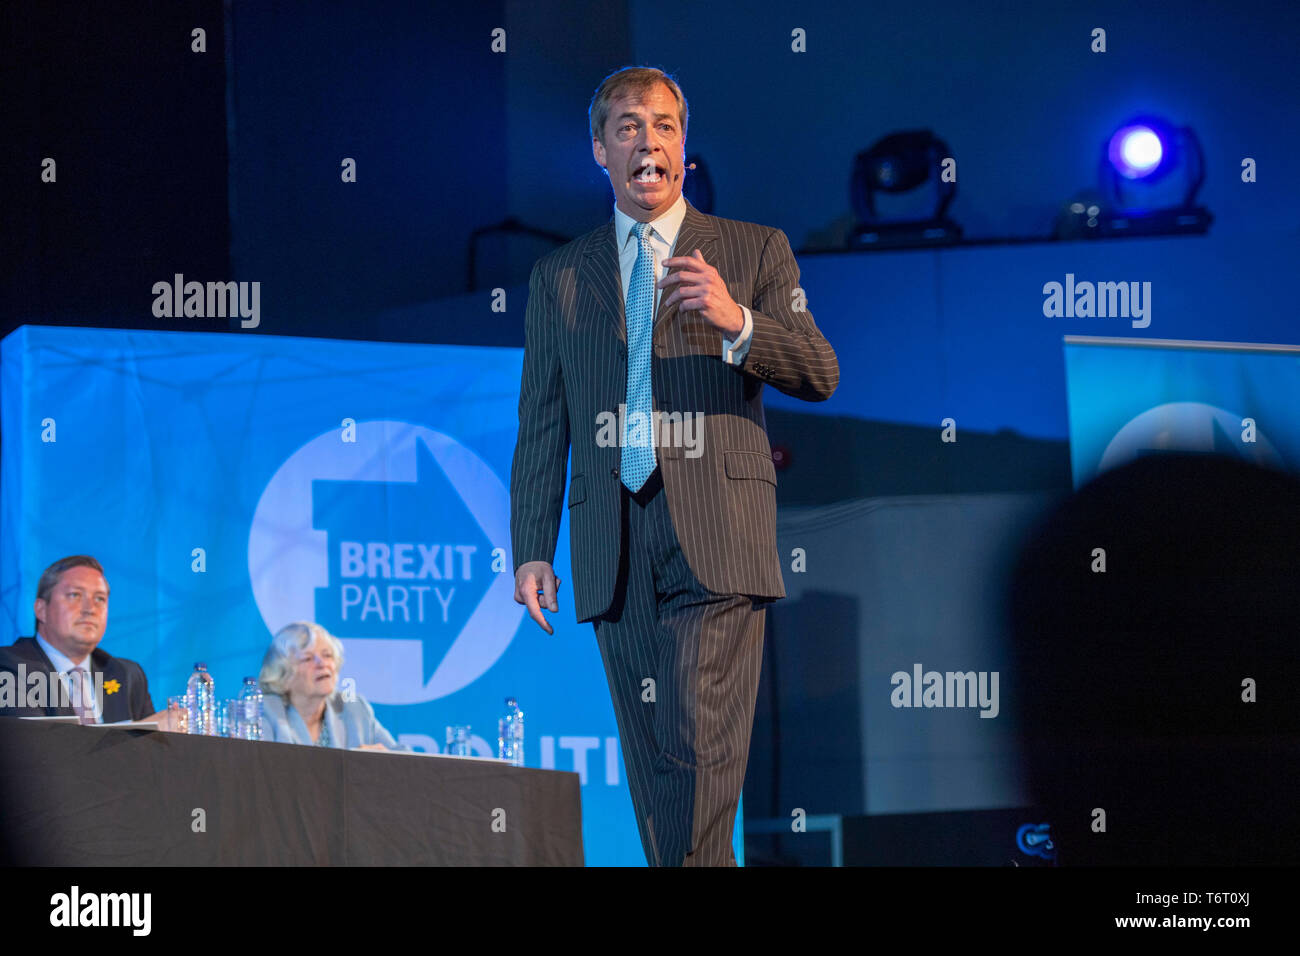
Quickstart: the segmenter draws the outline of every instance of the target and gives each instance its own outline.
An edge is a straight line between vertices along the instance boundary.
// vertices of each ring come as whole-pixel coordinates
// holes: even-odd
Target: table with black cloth
[[[82,866],[189,865],[493,865],[582,866],[583,856],[579,777],[576,773],[516,767],[492,761],[325,748],[148,731],[0,719],[0,862],[22,865]]]

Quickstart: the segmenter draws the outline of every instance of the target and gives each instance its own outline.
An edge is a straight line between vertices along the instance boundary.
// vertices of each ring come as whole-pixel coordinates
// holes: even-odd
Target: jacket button
[[[619,469],[616,467],[611,469],[611,475],[616,478],[619,477]]]

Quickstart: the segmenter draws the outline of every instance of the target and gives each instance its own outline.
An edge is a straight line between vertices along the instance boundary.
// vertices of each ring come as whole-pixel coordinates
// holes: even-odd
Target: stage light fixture
[[[1142,115],[1123,123],[1102,147],[1099,165],[1099,177],[1102,196],[1096,229],[1086,234],[1103,236],[1134,235],[1204,234],[1214,218],[1204,207],[1195,205],[1195,197],[1205,178],[1204,154],[1199,140],[1191,126],[1175,126],[1159,116]]]
[[[956,182],[943,179],[941,163],[952,155],[948,145],[929,130],[892,132],[855,157],[850,192],[857,223],[848,240],[850,248],[890,247],[949,244],[961,238],[962,228],[945,214],[956,195]],[[914,192],[922,202],[910,215],[885,215],[876,207],[880,195],[894,196]],[[924,202],[927,191],[932,197]]]
[[[1123,127],[1112,136],[1108,148],[1108,158],[1117,171],[1126,178],[1132,180],[1148,177],[1157,171],[1164,156],[1164,149],[1158,134],[1148,126],[1140,123]]]

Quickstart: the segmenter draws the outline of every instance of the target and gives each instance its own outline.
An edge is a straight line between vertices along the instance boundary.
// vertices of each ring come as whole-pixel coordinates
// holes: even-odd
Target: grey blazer
[[[325,719],[329,728],[331,747],[339,749],[350,749],[366,744],[378,743],[395,750],[406,750],[410,748],[399,745],[392,736],[377,720],[370,704],[361,695],[347,702],[337,691],[326,702]],[[304,720],[288,703],[286,698],[270,692],[263,694],[263,739],[276,742],[314,745]]]
[[[722,360],[722,333],[694,312],[682,312],[663,295],[653,324],[652,395],[656,412],[702,414],[702,454],[689,458],[682,447],[656,448],[673,526],[691,570],[704,586],[715,592],[773,598],[785,596],[775,533],[776,475],[761,402],[765,384],[804,401],[829,399],[840,379],[836,355],[805,307],[798,268],[785,234],[777,229],[703,214],[688,204],[672,254],[684,257],[697,247],[722,276],[734,301],[752,309],[752,343],[740,368]],[[609,223],[544,256],[533,269],[525,315],[526,337],[519,407],[519,430],[511,477],[511,531],[515,569],[527,561],[553,561],[564,498],[567,459],[573,455],[568,495],[576,618],[583,622],[606,612],[613,600],[620,554],[620,448],[598,440],[599,417],[626,402],[627,362],[625,307],[612,217]]]

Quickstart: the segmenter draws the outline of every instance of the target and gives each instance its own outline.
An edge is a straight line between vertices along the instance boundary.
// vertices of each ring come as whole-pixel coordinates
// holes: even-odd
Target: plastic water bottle
[[[217,735],[215,683],[203,662],[195,664],[195,670],[188,680],[187,687],[188,732],[192,734]]]
[[[515,698],[506,698],[506,713],[499,721],[498,758],[521,768],[524,764],[524,715]]]
[[[256,677],[245,677],[239,696],[238,737],[249,740],[263,740],[262,712],[263,695]]]

